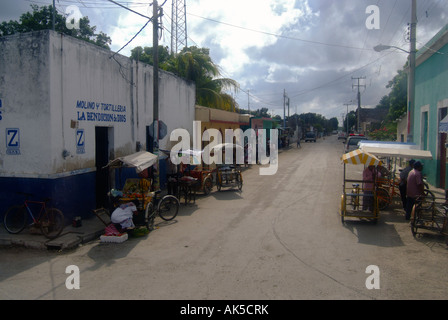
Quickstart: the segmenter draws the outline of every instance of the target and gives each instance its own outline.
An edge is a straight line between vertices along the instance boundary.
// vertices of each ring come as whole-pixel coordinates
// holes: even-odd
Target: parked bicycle
[[[50,199],[46,199],[43,201],[33,201],[26,199],[23,205],[16,205],[9,207],[4,216],[4,226],[7,231],[12,234],[17,234],[24,230],[31,218],[32,223],[30,224],[40,229],[43,235],[49,239],[53,239],[59,236],[64,228],[65,224],[65,219],[63,214],[59,209],[46,207]],[[37,215],[33,212],[32,208],[39,211]],[[27,198],[32,195],[26,194]]]
[[[179,200],[175,196],[171,195],[167,195],[162,198],[159,198],[161,191],[159,190],[149,194],[150,200],[147,205],[145,211],[145,224],[149,230],[154,229],[154,221],[157,215],[161,218],[166,221],[171,221],[177,216],[179,208]]]
[[[444,236],[447,244],[448,244],[448,208],[446,199],[441,199],[433,198],[429,206],[427,201],[426,206],[422,196],[422,198],[418,200],[414,208],[411,219],[411,230],[413,235],[415,236],[419,233],[419,229],[428,230],[434,232],[439,233]]]

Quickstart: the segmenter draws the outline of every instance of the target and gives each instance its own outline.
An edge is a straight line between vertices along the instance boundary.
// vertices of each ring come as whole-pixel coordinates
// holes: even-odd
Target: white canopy
[[[379,141],[371,142],[367,142],[367,143],[363,141],[359,143],[359,148],[369,153],[379,157],[396,157],[412,159],[433,159],[431,152],[426,150],[419,150],[417,146],[413,144],[400,143],[378,142]]]
[[[139,173],[152,166],[157,162],[157,157],[158,156],[146,151],[142,151],[127,156],[121,157],[111,161],[107,166],[108,167],[116,168],[123,167],[135,167],[138,174]]]

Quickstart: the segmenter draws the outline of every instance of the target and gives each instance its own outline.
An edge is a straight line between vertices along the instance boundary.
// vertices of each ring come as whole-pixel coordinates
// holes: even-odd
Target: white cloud
[[[406,49],[410,46],[406,38],[407,25],[410,19],[410,1],[379,1],[381,14],[381,30],[368,30],[365,26],[367,2],[356,0],[236,0],[221,1],[203,0],[187,0],[188,44],[209,48],[212,59],[223,69],[223,76],[233,78],[241,84],[243,90],[236,98],[242,107],[247,106],[247,90],[251,89],[252,102],[251,109],[266,107],[282,114],[283,90],[291,95],[291,102],[299,113],[309,111],[320,113],[328,117],[337,116],[346,111],[344,104],[356,98],[351,77],[366,76],[367,86],[363,92],[363,105],[375,106],[388,91],[386,84],[405,63],[407,55],[399,52],[387,54],[374,52],[371,48],[380,43],[394,45]],[[124,9],[120,8],[100,13],[91,9],[86,12],[92,23],[112,38],[112,49],[116,51],[128,42],[146,22],[146,19]],[[418,39],[420,47],[444,26],[448,10],[439,0],[429,0],[418,5]],[[152,46],[152,23],[120,53],[128,56],[131,49],[137,46]],[[165,3],[164,31],[161,44],[170,46],[170,34],[171,0]],[[132,9],[152,17],[151,6],[137,7],[141,0],[133,0]],[[159,5],[165,1],[159,0]]]

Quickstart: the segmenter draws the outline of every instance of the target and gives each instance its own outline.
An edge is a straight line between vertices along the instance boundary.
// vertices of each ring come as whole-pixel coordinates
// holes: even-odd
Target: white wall
[[[6,139],[0,139],[0,175],[9,176],[72,174],[80,171],[93,170],[95,166],[95,126],[113,127],[111,156],[116,157],[136,152],[136,141],[141,142],[144,150],[146,146],[146,127],[153,122],[153,70],[151,66],[135,62],[121,55],[116,55],[112,58],[112,52],[73,38],[47,30],[39,32],[7,37],[0,39],[0,99],[2,99],[2,120],[0,120],[0,133],[5,132],[6,128],[20,128],[20,155],[6,155]],[[171,131],[177,128],[185,128],[191,133],[194,119],[195,86],[171,74],[160,71],[159,118],[168,125],[168,136],[160,142],[161,148],[165,147]],[[85,144],[84,153],[79,153],[82,148],[77,149],[78,130],[84,130]],[[107,121],[92,120],[90,116],[94,113],[101,113]],[[69,157],[61,156],[65,149]]]

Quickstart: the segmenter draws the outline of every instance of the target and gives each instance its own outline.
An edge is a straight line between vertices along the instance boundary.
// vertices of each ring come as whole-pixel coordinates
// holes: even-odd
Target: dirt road
[[[342,186],[342,167],[340,159],[343,145],[335,136],[313,143],[302,143],[302,148],[283,151],[279,156],[279,170],[275,176],[260,176],[257,165],[243,172],[244,182],[242,192],[232,190],[219,192],[214,189],[211,195],[198,198],[195,204],[183,205],[175,222],[164,224],[144,238],[131,239],[121,244],[102,244],[96,241],[70,252],[61,253],[2,248],[0,252],[0,299],[131,299],[244,300],[351,299],[446,299],[448,283],[448,252],[443,240],[436,236],[426,236],[415,240],[400,210],[383,212],[377,225],[353,220],[343,225],[339,216],[339,209]],[[78,267],[80,289],[68,290],[66,268],[71,265]],[[373,274],[380,289],[367,289],[366,280]],[[368,266],[378,266],[377,273],[365,273]]]

